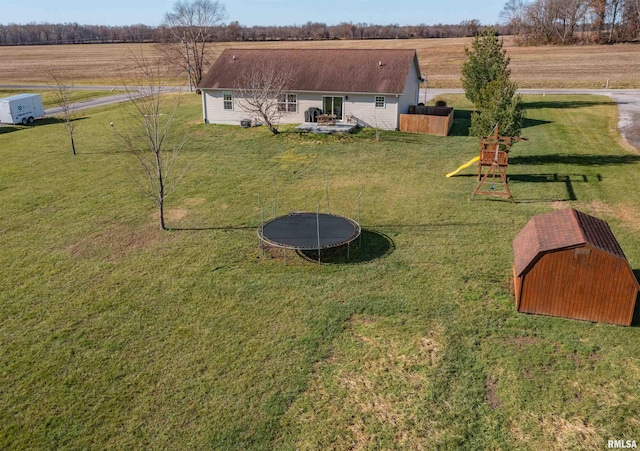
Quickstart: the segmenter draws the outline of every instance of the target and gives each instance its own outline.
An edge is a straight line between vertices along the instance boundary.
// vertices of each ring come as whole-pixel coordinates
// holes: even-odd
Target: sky
[[[457,24],[465,20],[477,19],[484,25],[497,24],[499,14],[507,0],[395,0],[221,0],[228,10],[225,22],[236,21],[245,26],[262,25],[300,25],[309,21],[325,23],[331,25],[342,22],[409,25],[414,24]],[[123,25],[142,24],[154,26],[160,25],[166,12],[171,11],[175,0],[19,0],[0,0],[0,24],[19,23],[55,23],[76,22],[80,24],[105,25]]]

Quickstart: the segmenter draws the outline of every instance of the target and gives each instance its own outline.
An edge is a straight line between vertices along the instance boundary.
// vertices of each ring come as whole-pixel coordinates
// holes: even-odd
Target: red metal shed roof
[[[266,67],[270,65],[287,68],[291,75],[290,90],[339,93],[360,93],[399,94],[403,93],[412,63],[420,74],[415,50],[407,49],[230,49],[224,50],[199,84],[200,89],[241,89],[243,77],[255,67]]]
[[[516,276],[521,276],[540,255],[550,251],[576,247],[587,244],[593,247],[625,260],[626,258],[614,235],[606,222],[577,210],[569,208],[533,217],[525,226],[516,237],[513,242]]]

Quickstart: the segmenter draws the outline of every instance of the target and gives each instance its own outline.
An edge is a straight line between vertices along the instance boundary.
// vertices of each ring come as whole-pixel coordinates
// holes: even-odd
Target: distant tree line
[[[599,43],[612,43],[640,40],[640,0],[509,0],[500,14],[511,34],[515,35],[517,42],[524,45]]]
[[[136,43],[157,41],[158,28],[144,25],[120,26],[82,25],[75,23],[65,23],[59,24],[43,23],[13,24],[0,25],[0,45],[36,45],[59,44],[102,43],[116,43],[129,42]]]
[[[427,25],[423,24],[406,26],[394,25],[380,25],[364,23],[341,23],[337,25],[331,25],[315,22],[308,22],[303,25],[279,26],[242,26],[236,21],[223,25],[216,26],[209,38],[209,42],[284,41],[350,39],[356,40],[373,39],[449,38],[456,37],[473,37],[484,28],[478,20],[468,20],[456,25],[439,24],[435,25]],[[39,45],[62,44],[107,43],[176,42],[176,34],[166,25],[155,27],[140,24],[127,26],[82,25],[75,23],[52,24],[48,23],[29,23],[0,25],[0,45]],[[508,32],[508,27],[496,26],[497,31],[502,34]]]

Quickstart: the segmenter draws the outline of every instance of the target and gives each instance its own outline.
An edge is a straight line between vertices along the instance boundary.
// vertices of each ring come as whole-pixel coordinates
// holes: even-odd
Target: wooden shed
[[[574,209],[565,209],[533,217],[513,240],[516,308],[519,312],[625,325],[631,325],[640,286],[620,246],[606,222]]]

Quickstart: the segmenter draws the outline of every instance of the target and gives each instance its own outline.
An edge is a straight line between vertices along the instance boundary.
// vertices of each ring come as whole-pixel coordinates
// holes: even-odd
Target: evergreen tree
[[[505,76],[501,75],[497,78],[489,82],[481,91],[480,95],[482,102],[478,111],[472,113],[470,131],[470,135],[475,136],[487,136],[491,134],[497,123],[498,125],[500,134],[504,136],[519,136],[523,124],[525,111],[522,106],[522,99],[520,95],[516,94],[517,85],[510,81]]]
[[[462,66],[462,82],[466,97],[475,105],[477,111],[473,113],[470,134],[477,136],[484,136],[489,135],[497,123],[502,136],[519,136],[524,118],[524,112],[521,96],[516,94],[517,87],[510,79],[509,59],[501,41],[497,37],[494,29],[488,28],[475,38],[472,44],[472,49],[464,48],[468,59]]]

